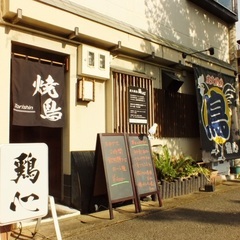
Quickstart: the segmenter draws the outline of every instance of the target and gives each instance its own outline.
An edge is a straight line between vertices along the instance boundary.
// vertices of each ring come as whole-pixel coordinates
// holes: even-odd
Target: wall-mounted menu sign
[[[147,89],[138,87],[131,86],[130,85],[128,89],[129,99],[129,123],[143,124],[147,124],[148,108],[148,102]]]
[[[157,194],[158,195],[159,205],[161,206],[162,205],[161,200],[159,194],[157,182],[156,172],[152,157],[151,149],[148,138],[146,135],[129,135],[127,136],[128,140],[128,143],[133,172],[137,194],[141,197],[153,194]]]
[[[146,135],[136,135],[114,134],[98,134],[96,152],[96,167],[95,180],[94,193],[99,195],[107,193],[108,197],[110,216],[111,220],[113,218],[112,203],[121,202],[127,200],[134,200],[136,212],[141,211],[140,198],[148,195],[157,194],[159,202],[159,206],[162,206],[158,188],[155,167],[153,163],[149,141]],[[100,192],[99,189],[103,189]]]

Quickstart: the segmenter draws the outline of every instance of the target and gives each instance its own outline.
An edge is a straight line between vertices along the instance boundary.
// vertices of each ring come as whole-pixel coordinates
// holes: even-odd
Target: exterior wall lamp
[[[77,101],[81,101],[88,102],[93,101],[94,103],[95,97],[95,80],[93,79],[91,79],[84,77],[80,78],[79,77],[77,84]]]
[[[198,51],[191,53],[188,54],[183,52],[182,54],[182,58],[184,58],[185,59],[188,55],[192,55],[196,53],[199,53],[209,51],[210,56],[211,55],[214,55],[214,48],[212,47],[209,48],[201,51]]]

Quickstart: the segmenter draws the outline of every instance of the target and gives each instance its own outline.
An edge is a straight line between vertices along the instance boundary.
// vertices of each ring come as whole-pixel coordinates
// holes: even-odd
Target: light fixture
[[[109,49],[110,52],[113,52],[121,49],[122,45],[121,47],[121,41],[118,41],[118,44],[115,46]]]
[[[209,51],[210,56],[211,55],[214,55],[214,48],[212,47],[209,48],[201,51],[198,51],[190,53],[184,53],[183,51],[182,55],[182,59],[183,57],[185,59],[188,55],[192,55],[198,53]]]
[[[12,24],[16,24],[17,23],[21,20],[22,20],[22,9],[18,8],[17,10],[17,14],[15,16],[12,21]]]
[[[155,57],[155,52],[152,52],[151,58],[154,59]]]
[[[79,32],[79,28],[77,27],[75,27],[73,32],[68,36],[68,40],[69,38],[70,40],[78,36]]]
[[[93,79],[91,79],[83,77],[79,79],[78,78],[77,87],[77,101],[81,101],[88,102],[93,101],[94,103],[95,97],[95,80]]]
[[[156,52],[152,51],[151,55],[149,55],[145,57],[142,58],[142,60],[148,60],[156,58],[155,57],[155,53]]]

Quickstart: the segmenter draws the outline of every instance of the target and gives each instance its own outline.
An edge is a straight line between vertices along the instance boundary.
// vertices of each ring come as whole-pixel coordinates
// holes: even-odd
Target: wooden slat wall
[[[115,108],[114,117],[114,128],[116,133],[126,133],[147,134],[148,130],[153,123],[153,87],[152,82],[150,79],[139,76],[136,76],[124,73],[113,71],[114,91],[114,104]],[[148,90],[148,104],[149,102],[148,111],[149,109],[148,116],[148,124],[130,124],[128,120],[129,119],[128,114],[129,110],[128,109],[128,86],[133,86],[145,88]]]
[[[156,137],[199,137],[199,127],[198,112],[196,96],[192,95],[182,94],[176,92],[172,92],[160,89],[153,89],[152,80],[140,76],[136,76],[115,71],[113,72],[114,88],[114,128],[116,133],[126,133],[147,134],[149,128],[155,121],[158,125]],[[130,124],[128,121],[128,86],[135,86],[148,89],[149,108],[148,117],[148,124]]]
[[[192,95],[182,94],[174,92],[170,92],[165,90],[159,89],[154,89],[154,100],[155,104],[154,107],[155,117],[154,121],[159,125],[157,135],[160,137],[199,137],[199,129],[198,110],[196,96]]]

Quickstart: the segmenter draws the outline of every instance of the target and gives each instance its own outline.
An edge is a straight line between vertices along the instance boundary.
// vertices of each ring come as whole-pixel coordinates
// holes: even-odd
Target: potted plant
[[[201,187],[202,187],[209,181],[210,177],[210,170],[204,167],[200,167],[194,159],[190,156],[186,156],[182,154],[178,156],[171,156],[167,145],[163,145],[161,151],[162,149],[161,153],[157,152],[153,152],[153,157],[156,169],[157,177],[161,184],[165,185],[169,185],[173,192],[188,193],[195,191]],[[171,197],[175,193],[170,193],[169,193]],[[163,188],[169,188],[164,186]],[[183,189],[179,189],[182,187]],[[171,190],[167,190],[168,192]]]
[[[156,169],[158,180],[164,179],[170,181],[174,180],[176,178],[185,178],[194,175],[203,174],[209,177],[210,173],[210,172],[207,168],[203,167],[199,167],[199,166],[195,160],[190,156],[186,156],[182,154],[178,156],[171,156],[168,149],[167,145],[163,145],[165,146],[162,146],[162,151],[161,153],[157,152],[153,152],[153,157]]]

